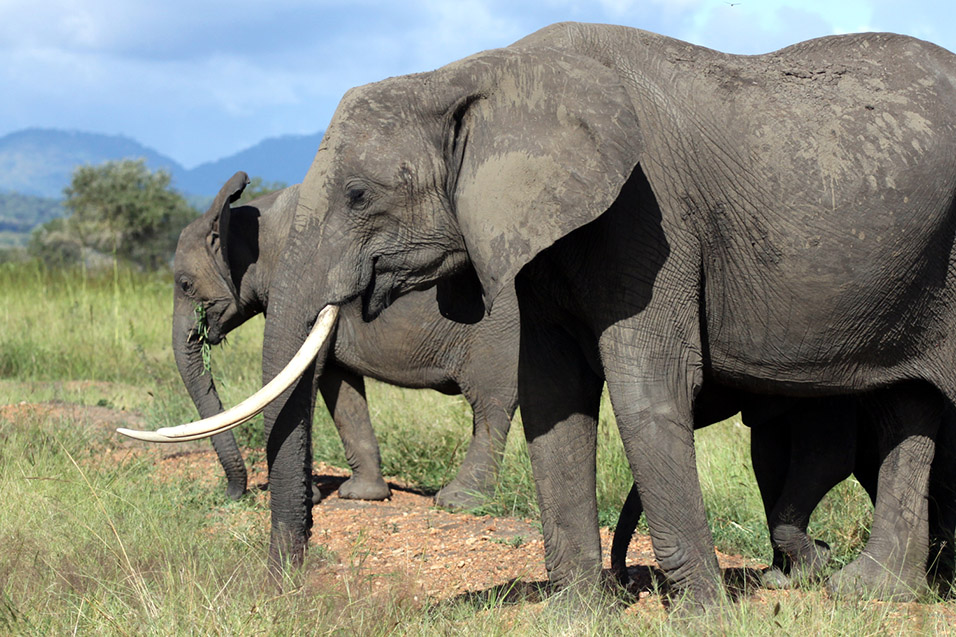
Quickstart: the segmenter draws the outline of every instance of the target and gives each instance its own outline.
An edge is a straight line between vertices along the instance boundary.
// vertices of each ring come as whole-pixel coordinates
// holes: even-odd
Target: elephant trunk
[[[328,153],[319,150],[306,180],[300,187],[300,195],[293,229],[287,240],[278,272],[283,273],[274,280],[270,294],[269,319],[266,323],[263,352],[263,381],[279,373],[285,362],[298,350],[313,321],[320,322],[324,313],[348,299],[339,292],[351,283],[337,278],[338,274],[352,272],[356,268],[344,252],[351,243],[341,230],[328,225],[325,218],[329,207],[325,178]],[[312,466],[311,429],[317,385],[329,351],[327,346],[296,384],[264,410],[271,503],[271,538],[269,559],[271,573],[278,574],[286,564],[296,565],[302,561],[312,524]],[[323,307],[318,320],[315,314]]]
[[[205,419],[222,412],[223,408],[210,370],[207,370],[202,351],[203,347],[198,331],[193,306],[185,299],[176,297],[172,325],[172,343],[176,364],[182,380],[201,417]],[[211,440],[227,479],[227,496],[236,500],[245,492],[247,484],[247,474],[242,455],[232,431],[215,434]]]

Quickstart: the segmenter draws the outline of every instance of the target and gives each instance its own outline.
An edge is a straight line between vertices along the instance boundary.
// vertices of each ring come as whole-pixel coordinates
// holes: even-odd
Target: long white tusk
[[[118,428],[117,432],[133,438],[149,442],[161,442],[165,443],[190,441],[208,437],[228,430],[246,422],[258,414],[299,378],[315,358],[329,336],[337,318],[338,306],[325,306],[319,314],[315,324],[299,350],[282,371],[254,394],[237,405],[212,417],[179,426],[162,428],[154,432]]]

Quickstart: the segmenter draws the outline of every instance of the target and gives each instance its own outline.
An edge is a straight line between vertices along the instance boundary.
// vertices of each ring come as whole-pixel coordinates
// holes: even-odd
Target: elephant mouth
[[[395,297],[397,278],[394,272],[379,271],[377,267],[378,262],[377,258],[372,264],[369,281],[366,285],[362,294],[363,318],[366,322],[373,320],[392,303]]]
[[[362,294],[363,306],[363,319],[368,322],[374,319],[400,296],[412,291],[425,289],[433,286],[440,280],[465,269],[469,262],[465,251],[448,253],[442,252],[423,256],[415,268],[407,268],[407,261],[400,261],[400,266],[395,269],[388,268],[378,256],[373,259],[369,274],[369,279]]]

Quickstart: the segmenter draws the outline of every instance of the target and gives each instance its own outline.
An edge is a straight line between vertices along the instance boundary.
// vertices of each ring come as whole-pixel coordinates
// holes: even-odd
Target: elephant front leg
[[[685,596],[685,602],[701,608],[714,604],[722,595],[721,575],[706,517],[696,466],[692,413],[692,397],[694,393],[694,375],[689,371],[679,379],[649,378],[646,371],[643,378],[621,372],[622,367],[615,366],[608,374],[608,387],[624,446],[643,504],[656,558],[676,597]],[[647,361],[636,370],[654,370],[664,369],[660,362]]]
[[[366,397],[363,377],[334,365],[327,365],[318,381],[320,391],[340,436],[348,463],[353,475],[338,488],[339,496],[348,499],[383,500],[391,496],[391,492],[381,473],[381,460],[379,447],[371,424]]]
[[[928,514],[927,495],[930,469],[933,458],[941,405],[938,393],[932,388],[912,383],[885,390],[865,405],[880,441],[881,462],[871,534],[862,555],[832,576],[827,586],[834,595],[865,595],[885,599],[904,601],[915,599],[926,587],[926,565],[928,553]]]
[[[269,573],[280,585],[287,566],[296,567],[302,564],[312,524],[312,481],[311,424],[314,404],[311,368],[304,374],[291,391],[288,400],[283,403],[281,398],[265,410],[266,434],[266,446],[270,491],[271,531],[269,561]]]
[[[557,330],[547,337],[536,329],[528,329],[522,317],[522,337],[520,349],[519,399],[541,516],[546,566],[551,584],[558,588],[571,590],[588,598],[598,593],[601,581],[601,552],[597,513],[595,464],[597,420],[602,384],[579,354],[576,344]]]
[[[445,508],[467,510],[481,505],[489,498],[494,496],[499,468],[504,452],[511,421],[509,413],[501,402],[487,397],[470,400],[473,411],[473,433],[466,456],[455,478],[438,492],[435,499],[437,505]]]

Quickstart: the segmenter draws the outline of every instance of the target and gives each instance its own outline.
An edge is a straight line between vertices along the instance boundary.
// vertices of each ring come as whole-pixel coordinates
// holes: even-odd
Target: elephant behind
[[[449,508],[470,508],[494,493],[499,463],[516,403],[517,347],[518,328],[515,302],[494,317],[484,318],[480,305],[452,316],[441,313],[442,296],[454,296],[475,283],[466,273],[450,282],[399,298],[381,322],[365,323],[359,301],[343,308],[327,364],[315,380],[339,432],[353,476],[338,489],[344,498],[383,499],[391,494],[381,474],[379,448],[372,428],[365,396],[364,377],[406,387],[429,388],[450,394],[463,394],[473,408],[473,433],[466,457],[455,479],[439,491],[435,502]],[[299,186],[293,186],[233,208],[249,180],[244,173],[237,173],[224,185],[207,212],[182,231],[175,256],[175,283],[172,337],[176,363],[184,383],[201,416],[206,418],[223,410],[211,372],[204,369],[202,343],[218,344],[229,332],[257,314],[268,313],[270,285],[297,205]],[[227,477],[227,495],[236,499],[245,491],[247,475],[241,453],[231,431],[214,436],[212,440]],[[196,307],[201,307],[205,320],[197,321]],[[205,334],[200,338],[200,322]]]
[[[829,546],[808,536],[807,528],[814,509],[833,487],[853,474],[875,505],[877,497],[879,451],[872,438],[872,416],[868,411],[873,402],[865,396],[844,396],[821,398],[784,398],[749,394],[706,382],[695,402],[695,429],[725,420],[740,411],[741,421],[751,429],[751,450],[754,473],[765,509],[773,553],[771,565],[762,575],[763,585],[773,588],[788,588],[794,583],[820,577],[830,557]],[[942,595],[950,592],[956,563],[954,544],[956,529],[956,414],[949,408],[943,414],[930,476],[929,495],[929,517],[930,549],[926,568]],[[611,549],[611,569],[621,584],[627,583],[626,552],[643,510],[637,483],[632,485],[623,505],[614,533]]]

